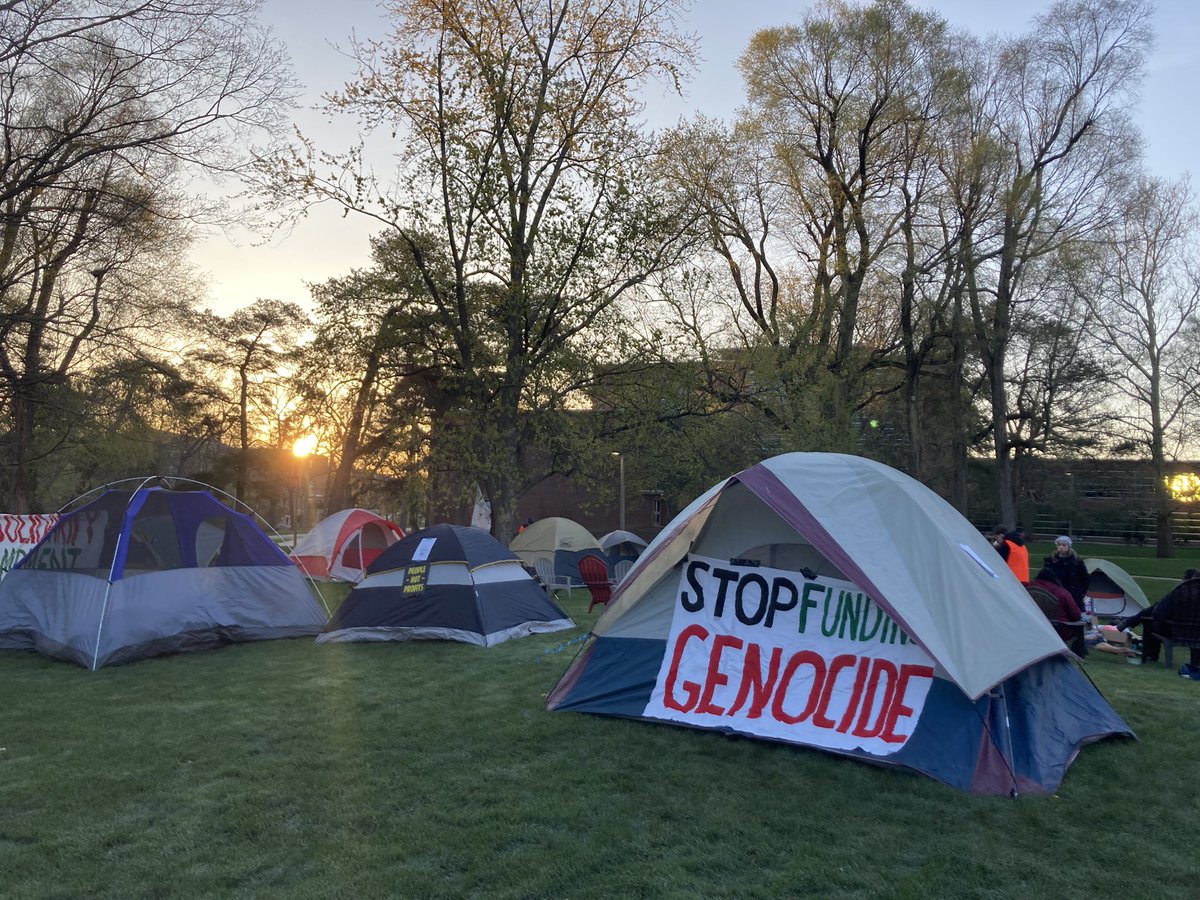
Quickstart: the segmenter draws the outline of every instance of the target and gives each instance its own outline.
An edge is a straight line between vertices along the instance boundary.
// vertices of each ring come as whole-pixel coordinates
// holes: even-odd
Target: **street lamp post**
[[[624,458],[622,452],[614,451],[610,454],[618,459],[619,469],[619,530],[625,530],[626,521],[625,514],[625,481]]]

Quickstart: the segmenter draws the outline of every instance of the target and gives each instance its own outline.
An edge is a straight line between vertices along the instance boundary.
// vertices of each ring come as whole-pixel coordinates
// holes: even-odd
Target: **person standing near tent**
[[[1084,609],[1084,597],[1087,591],[1089,576],[1085,564],[1073,549],[1073,542],[1069,536],[1061,535],[1056,540],[1054,553],[1044,559],[1044,566],[1053,572],[1062,586],[1072,595],[1080,609]]]
[[[1014,530],[1007,529],[1004,525],[996,525],[992,533],[992,543],[1022,585],[1027,585],[1030,579],[1028,551],[1022,534]]]

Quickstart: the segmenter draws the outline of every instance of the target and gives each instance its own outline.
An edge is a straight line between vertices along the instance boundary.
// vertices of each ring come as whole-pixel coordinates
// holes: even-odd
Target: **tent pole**
[[[1002,705],[1005,743],[1007,747],[1007,762],[1012,780],[1012,788],[1010,795],[1013,799],[1019,796],[1017,784],[1009,710],[1004,685],[1002,681],[999,687],[999,694]]]

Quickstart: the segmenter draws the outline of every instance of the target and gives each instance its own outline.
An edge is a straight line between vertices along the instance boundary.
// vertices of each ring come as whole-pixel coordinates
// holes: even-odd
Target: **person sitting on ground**
[[[1160,637],[1171,638],[1171,627],[1168,621],[1175,613],[1175,608],[1185,595],[1176,591],[1190,582],[1196,580],[1195,588],[1200,591],[1200,569],[1190,568],[1183,573],[1183,580],[1156,603],[1118,622],[1118,627],[1132,634],[1132,629],[1140,623],[1143,627],[1142,631],[1143,645],[1142,657],[1144,662],[1157,662],[1162,644]],[[1190,648],[1190,661],[1192,666],[1200,666],[1200,649]]]
[[[1076,625],[1067,625],[1061,623],[1079,623],[1083,617],[1080,607],[1072,596],[1060,583],[1053,570],[1048,567],[1043,567],[1029,584],[1028,589],[1040,588],[1054,597],[1058,604],[1058,613],[1052,620],[1056,631],[1073,652],[1080,656],[1086,656],[1086,648],[1083,629]]]
[[[1029,564],[1028,551],[1022,534],[1001,524],[992,529],[992,543],[1022,585],[1029,584]]]
[[[1055,539],[1055,552],[1045,558],[1044,565],[1053,571],[1062,587],[1070,593],[1079,607],[1083,609],[1089,578],[1085,564],[1073,548],[1073,541],[1068,535],[1062,535]]]

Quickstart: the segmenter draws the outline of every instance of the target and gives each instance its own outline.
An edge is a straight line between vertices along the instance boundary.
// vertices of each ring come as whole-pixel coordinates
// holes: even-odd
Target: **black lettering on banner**
[[[757,625],[765,616],[769,607],[769,589],[766,580],[756,573],[750,573],[743,576],[737,586],[735,596],[735,614],[739,621],[748,626]],[[757,598],[756,609],[752,615],[746,611],[747,585],[754,585],[757,589]]]
[[[717,579],[719,583],[718,591],[713,612],[714,618],[719,618],[723,615],[725,602],[728,595],[729,584],[738,580],[740,574],[736,571],[717,568],[712,570],[713,577]]]
[[[686,575],[687,581],[694,591],[695,599],[690,598],[686,591],[681,591],[680,602],[685,611],[694,613],[702,610],[704,606],[704,600],[703,587],[696,578],[695,574],[697,570],[709,571],[710,566],[706,563],[695,559],[687,565]]]
[[[764,623],[767,628],[773,627],[773,622],[776,612],[781,612],[793,609],[798,604],[799,595],[793,582],[787,579],[776,577],[772,583],[769,605]],[[780,599],[785,590],[789,598],[787,602]]]

